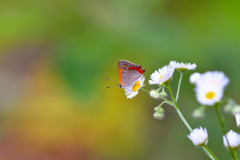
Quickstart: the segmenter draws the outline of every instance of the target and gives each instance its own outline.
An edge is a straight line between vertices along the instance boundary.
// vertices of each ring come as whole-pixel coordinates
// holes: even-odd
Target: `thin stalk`
[[[179,116],[183,122],[190,132],[192,132],[192,129],[188,123],[185,119],[180,110],[178,107],[177,103],[173,95],[170,85],[169,84],[166,88],[169,92],[171,96],[175,106],[175,108]]]
[[[174,107],[174,105],[171,101],[167,100],[165,101],[164,101],[158,106],[161,106],[165,103],[169,104],[169,105]]]
[[[226,135],[225,127],[224,126],[224,122],[219,109],[219,105],[217,103],[214,107],[218,118],[218,122],[219,121],[222,132],[225,137],[227,141],[227,143],[229,147],[230,153],[233,159],[233,160],[237,160],[237,159],[234,155],[232,148],[230,146],[228,139]]]
[[[213,159],[218,160],[218,159],[212,152],[205,144],[204,146],[201,147],[204,148],[208,151],[208,154],[209,152],[212,157],[209,158]]]
[[[178,86],[176,97],[176,102],[178,100],[179,96],[180,88],[182,80],[183,74],[183,72],[180,72],[180,76]]]
[[[235,158],[237,159],[237,153],[235,149],[233,152]]]
[[[145,90],[147,89],[139,88],[142,90],[149,93],[151,91]]]

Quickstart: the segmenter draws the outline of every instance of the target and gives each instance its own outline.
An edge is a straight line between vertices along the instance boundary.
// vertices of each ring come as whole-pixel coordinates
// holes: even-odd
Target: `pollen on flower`
[[[215,97],[215,93],[211,91],[207,93],[206,94],[206,98],[209,99],[213,99]]]
[[[163,75],[165,75],[165,73],[162,73],[160,76],[161,79],[163,79]]]
[[[138,81],[133,85],[132,90],[132,91],[136,92],[140,87],[140,82]]]
[[[211,81],[210,82],[210,83],[218,85],[220,85],[218,81],[213,80]]]

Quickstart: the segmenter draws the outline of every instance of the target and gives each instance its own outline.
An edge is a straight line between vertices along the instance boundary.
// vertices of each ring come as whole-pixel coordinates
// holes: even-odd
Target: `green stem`
[[[149,93],[151,91],[145,90],[147,89],[139,88],[142,90]]]
[[[159,106],[161,106],[165,103],[169,104],[169,105],[174,107],[174,104],[170,101],[166,99],[166,100],[162,102]]]
[[[227,145],[228,144],[231,155],[234,160],[238,160],[237,159],[234,155],[232,148],[230,146],[228,139],[226,135],[225,127],[224,126],[224,122],[219,109],[219,105],[216,103],[214,107],[218,118],[218,120],[220,124],[222,132],[225,137],[227,141]]]
[[[160,98],[165,101],[171,106],[175,107],[174,103],[171,101],[167,99],[163,98]]]
[[[205,144],[204,146],[201,147],[205,149],[208,151],[208,154],[209,152],[212,157],[209,158],[213,159],[218,160],[218,159],[212,152]]]
[[[178,100],[179,96],[180,88],[182,80],[183,74],[183,72],[180,72],[180,76],[178,86],[176,97],[176,102]]]
[[[178,107],[177,103],[173,95],[170,85],[168,83],[168,86],[165,86],[164,84],[164,86],[169,92],[171,96],[173,103],[174,101],[175,108],[179,116],[183,122],[190,132],[192,132],[192,129],[182,114],[179,108]],[[214,160],[218,160],[219,159],[213,157],[217,157],[210,151],[210,149],[205,146],[202,146],[203,149],[206,154],[210,159]]]
[[[173,95],[170,85],[169,84],[166,88],[169,92],[174,103],[175,107],[176,110],[179,116],[183,122],[190,132],[192,132],[192,129],[188,123],[185,119],[180,110],[178,107],[177,103]]]
[[[235,149],[233,152],[235,159],[237,159],[237,153]]]

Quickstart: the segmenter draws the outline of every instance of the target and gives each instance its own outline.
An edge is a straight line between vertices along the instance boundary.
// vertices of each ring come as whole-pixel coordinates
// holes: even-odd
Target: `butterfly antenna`
[[[116,81],[107,77],[105,78],[113,81],[118,83],[120,83]]]
[[[109,88],[117,85],[119,84],[115,84],[111,86],[106,87]]]
[[[109,88],[115,86],[119,84],[119,82],[116,81],[107,77],[106,78],[106,79],[111,80],[118,83],[118,84],[115,84],[111,86],[106,87]]]

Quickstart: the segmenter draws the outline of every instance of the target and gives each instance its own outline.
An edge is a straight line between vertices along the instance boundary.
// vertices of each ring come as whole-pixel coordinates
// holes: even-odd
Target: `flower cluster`
[[[213,153],[209,150],[207,146],[208,140],[208,133],[206,128],[199,127],[192,130],[190,126],[183,116],[179,109],[177,102],[179,95],[180,86],[183,74],[184,73],[189,70],[193,70],[196,68],[196,64],[184,63],[183,62],[179,63],[175,61],[171,61],[168,65],[166,65],[159,69],[154,71],[150,76],[150,80],[148,81],[150,85],[158,85],[158,88],[148,91],[150,96],[155,99],[162,99],[163,101],[156,107],[154,109],[153,117],[162,120],[164,117],[164,109],[162,108],[165,103],[175,108],[180,117],[191,133],[187,136],[192,142],[195,146],[202,146],[206,153],[210,158],[217,159]],[[193,73],[190,77],[190,83],[194,84],[195,86],[194,90],[196,94],[196,99],[201,105],[200,107],[194,110],[193,115],[194,118],[200,118],[204,117],[206,108],[209,107],[215,107],[216,109],[223,132],[223,143],[226,148],[231,152],[233,159],[236,159],[236,154],[234,154],[236,149],[240,148],[240,134],[237,133],[231,130],[226,134],[223,121],[219,112],[218,107],[223,103],[222,99],[224,94],[224,91],[229,82],[229,78],[222,72],[218,71],[209,71],[201,74],[197,72]],[[144,82],[145,78],[142,76],[135,81],[135,82],[128,86],[124,88],[127,98],[131,98],[137,95],[139,90],[144,86]],[[237,105],[232,99],[228,99],[224,109],[225,112],[229,112],[235,115],[236,121],[237,126],[240,127],[240,105]],[[180,75],[178,87],[177,92],[175,97],[173,94],[170,85],[175,69],[179,71]],[[172,101],[167,99],[167,94],[164,89],[168,91],[171,97]]]
[[[183,63],[179,63],[175,61],[171,61],[168,66],[167,64],[150,75],[149,85],[156,84],[160,85],[164,84],[168,84],[171,80],[175,69],[182,71],[192,70],[196,68],[196,64],[195,63],[193,64],[188,63],[188,64]],[[128,86],[124,88],[126,96],[131,99],[137,95],[138,94],[138,90],[142,88],[144,85],[144,81],[145,79],[143,75],[138,79],[138,80],[131,85]],[[156,98],[164,97],[167,95],[163,92],[159,93],[158,91],[151,91],[150,93],[151,97]]]

